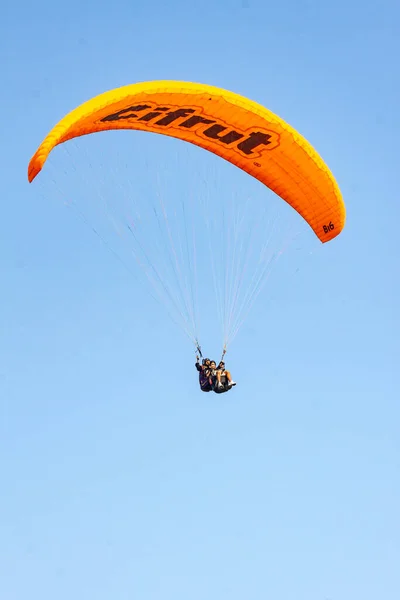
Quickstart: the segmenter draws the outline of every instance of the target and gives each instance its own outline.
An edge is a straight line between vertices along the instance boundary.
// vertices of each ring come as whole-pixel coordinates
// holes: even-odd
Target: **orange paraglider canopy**
[[[279,117],[260,105],[242,96],[219,88],[201,84],[175,81],[155,81],[124,86],[101,94],[83,104],[64,117],[48,134],[29,163],[28,178],[31,183],[43,167],[49,154],[55,146],[76,137],[106,130],[128,129],[147,131],[172,136],[199,146],[227,160],[263,183],[284,200],[304,218],[322,242],[327,242],[341,233],[345,223],[346,211],[338,185],[328,167],[310,144],[294,129]]]

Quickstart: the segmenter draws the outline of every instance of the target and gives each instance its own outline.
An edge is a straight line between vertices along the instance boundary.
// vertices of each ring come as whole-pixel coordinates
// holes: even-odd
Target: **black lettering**
[[[143,121],[147,122],[151,120],[156,117],[160,116],[163,112],[169,111],[169,107],[158,107],[156,111],[152,111],[144,115],[137,120],[139,121]]]
[[[210,137],[208,138],[216,139],[225,144],[230,144],[235,142],[244,137],[244,135],[237,132],[233,130],[221,136],[220,134],[228,128],[218,124],[214,124],[203,132],[205,136]]]
[[[167,115],[158,121],[156,121],[155,125],[164,126],[171,124],[171,123],[179,118],[183,117],[187,117],[191,114],[195,112],[195,109],[189,109],[181,108],[167,114]]]
[[[106,116],[101,119],[102,122],[113,121],[125,119],[136,118],[137,116],[134,112],[140,112],[148,109],[152,107],[149,105],[143,104],[129,107],[121,110],[115,113]]]
[[[248,155],[252,154],[254,149],[258,146],[263,145],[268,146],[271,142],[269,141],[272,135],[259,132],[252,132],[250,136],[238,144],[237,147],[239,150]]]
[[[215,122],[214,120],[208,119],[201,116],[193,115],[195,116],[188,117],[190,118],[180,124],[180,127],[190,128],[199,123],[210,124]]]
[[[331,222],[330,221],[328,225],[323,225],[324,234],[325,233],[327,233],[335,228],[334,224]]]
[[[216,140],[227,145],[236,144],[237,149],[246,155],[251,155],[260,146],[269,146],[272,142],[272,135],[258,131],[253,132],[248,135],[229,128],[229,126],[223,125],[216,120],[196,114],[196,108],[179,108],[171,109],[171,107],[163,106],[157,107],[154,103],[133,105],[105,116],[100,120],[103,122],[110,122],[122,120],[135,119],[141,122],[148,122],[152,121],[154,125],[162,127],[167,127],[179,119],[184,119],[178,125],[183,128],[190,129],[200,124],[209,126],[200,133],[208,138]],[[325,233],[333,229],[334,225],[331,223],[323,226]],[[252,163],[256,166],[260,166],[259,163]]]

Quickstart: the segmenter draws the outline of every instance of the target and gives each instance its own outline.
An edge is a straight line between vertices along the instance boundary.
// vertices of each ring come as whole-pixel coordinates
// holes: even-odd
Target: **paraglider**
[[[228,391],[233,387],[237,385],[237,383],[233,381],[229,371],[225,369],[225,364],[222,358],[217,367],[215,361],[206,358],[202,360],[202,364],[199,363],[200,358],[197,354],[195,366],[199,374],[199,383],[201,391],[206,392],[214,391],[216,393],[224,393]]]
[[[110,130],[139,130],[176,138],[200,147],[226,160],[262,183],[300,214],[322,243],[328,242],[340,234],[345,224],[346,211],[340,190],[330,170],[316,151],[301,134],[272,112],[263,106],[245,97],[217,87],[197,83],[176,81],[149,81],[125,86],[105,92],[78,106],[57,123],[44,139],[31,159],[28,168],[28,178],[31,183],[43,168],[50,153],[58,145],[78,137]],[[200,365],[197,360],[201,390],[206,391],[226,391],[236,385],[222,361],[214,370],[207,364]],[[198,349],[198,339],[193,339]]]
[[[206,392],[210,392],[213,388],[213,384],[211,374],[210,359],[206,358],[202,360],[201,366],[199,362],[200,358],[199,355],[196,355],[196,361],[195,366],[199,374],[199,383],[201,391]]]

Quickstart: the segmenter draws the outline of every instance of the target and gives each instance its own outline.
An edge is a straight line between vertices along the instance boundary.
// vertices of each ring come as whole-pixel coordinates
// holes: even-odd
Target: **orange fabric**
[[[109,91],[94,98],[83,104],[64,117],[48,134],[30,161],[28,172],[28,180],[32,182],[42,168],[51,150],[57,145],[79,136],[112,129],[124,129],[141,130],[172,136],[197,145],[229,161],[266,185],[302,215],[322,242],[327,242],[337,236],[344,227],[346,215],[345,206],[338,186],[328,167],[309,143],[294,129],[280,118],[262,106],[242,96],[212,86],[174,81],[155,81],[126,86]]]

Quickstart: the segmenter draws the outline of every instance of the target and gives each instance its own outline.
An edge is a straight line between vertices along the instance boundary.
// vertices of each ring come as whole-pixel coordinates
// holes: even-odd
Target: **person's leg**
[[[225,376],[226,376],[229,387],[235,386],[236,384],[236,382],[232,381],[232,379],[231,375],[229,371],[225,371]]]
[[[228,383],[230,382],[232,378],[231,379],[231,375],[229,371],[225,370],[224,373],[225,377],[226,376]]]

